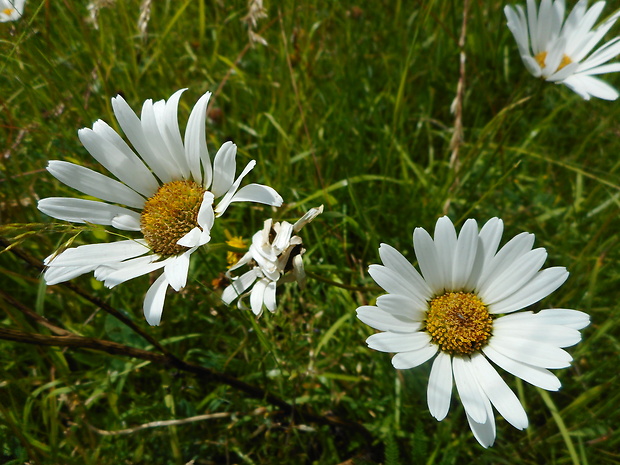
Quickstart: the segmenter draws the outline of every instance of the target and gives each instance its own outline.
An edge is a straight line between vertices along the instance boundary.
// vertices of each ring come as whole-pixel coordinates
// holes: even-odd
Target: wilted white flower
[[[548,81],[565,85],[588,101],[591,96],[607,100],[615,100],[619,94],[613,87],[594,76],[606,73],[620,72],[620,63],[604,64],[620,53],[620,37],[613,38],[597,49],[594,53],[589,54],[610,29],[620,16],[620,12],[615,13],[601,23],[597,27],[593,28],[605,5],[604,1],[597,2],[588,9],[586,0],[579,1],[564,22],[565,9],[565,0],[542,0],[538,10],[534,0],[527,0],[527,11],[520,4],[514,7],[506,6],[504,11],[508,21],[508,26],[516,40],[522,60],[529,72]]]
[[[49,161],[48,171],[63,183],[86,194],[111,203],[83,199],[58,197],[42,199],[37,206],[43,213],[62,220],[111,226],[121,230],[140,233],[143,237],[102,244],[91,244],[69,249],[45,258],[46,271],[44,277],[48,285],[63,282],[91,271],[110,288],[131,279],[163,268],[163,272],[146,293],[143,312],[150,325],[159,324],[168,285],[178,291],[186,285],[191,253],[210,240],[210,231],[216,218],[222,215],[232,202],[248,201],[280,206],[283,200],[276,191],[264,185],[250,184],[239,189],[242,180],[257,163],[251,160],[235,181],[236,161],[236,144],[225,142],[215,156],[213,165],[207,150],[205,131],[206,108],[211,94],[207,92],[198,101],[190,114],[183,142],[177,120],[177,108],[183,89],[174,93],[167,101],[145,100],[140,119],[120,95],[112,99],[113,109],[119,124],[141,159],[111,127],[101,120],[95,122],[92,129],[85,128],[77,132],[80,140],[93,157],[115,176],[119,181],[78,165],[62,161]],[[222,197],[214,208],[214,199]]]
[[[446,216],[437,221],[433,240],[423,228],[415,228],[413,236],[414,248],[422,275],[396,249],[382,243],[379,250],[383,265],[370,265],[369,274],[389,294],[378,297],[375,306],[362,306],[357,309],[358,319],[383,333],[371,335],[366,342],[371,349],[395,354],[391,361],[396,369],[411,369],[434,357],[427,390],[427,401],[431,415],[440,421],[446,417],[451,401],[452,386],[454,382],[473,434],[482,446],[489,447],[495,440],[495,423],[492,405],[516,428],[523,429],[528,426],[528,419],[521,403],[490,362],[494,363],[508,372],[538,387],[553,391],[560,389],[560,380],[547,369],[567,368],[573,359],[563,348],[573,346],[582,339],[579,330],[589,325],[589,316],[583,312],[567,309],[548,309],[537,312],[527,311],[517,312],[541,300],[563,284],[569,275],[564,267],[556,267],[540,270],[547,256],[544,248],[533,249],[534,234],[520,233],[498,250],[504,225],[499,218],[490,219],[480,231],[472,218],[466,221],[458,236],[452,223]]]
[[[0,22],[14,21],[20,18],[23,14],[25,0],[0,0]]]
[[[305,251],[302,247],[302,237],[293,234],[298,232],[324,210],[322,206],[310,209],[305,215],[292,225],[286,221],[273,223],[272,219],[265,220],[263,229],[254,234],[249,250],[237,263],[232,266],[227,273],[227,277],[231,278],[230,272],[248,264],[251,269],[240,277],[234,278],[232,284],[225,289],[222,295],[222,300],[228,305],[235,299],[241,296],[253,285],[250,295],[250,306],[254,314],[260,316],[263,311],[263,305],[271,312],[276,311],[276,284],[296,280],[301,288],[305,286],[305,276],[302,255]],[[240,299],[239,306],[243,305]]]

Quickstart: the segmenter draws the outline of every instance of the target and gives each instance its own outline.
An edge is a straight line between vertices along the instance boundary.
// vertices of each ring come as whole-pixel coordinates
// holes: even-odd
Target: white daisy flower
[[[14,21],[22,17],[25,3],[25,0],[0,0],[0,22]]]
[[[305,285],[306,277],[303,264],[302,256],[305,251],[302,247],[302,237],[292,234],[298,232],[324,210],[322,206],[310,209],[305,215],[292,225],[286,221],[273,223],[272,219],[265,220],[263,229],[254,234],[249,250],[239,261],[230,268],[226,274],[230,280],[231,272],[247,264],[252,268],[240,277],[234,278],[232,283],[223,291],[222,300],[228,305],[238,297],[242,297],[245,292],[253,285],[250,295],[250,306],[254,314],[258,316],[262,314],[264,305],[271,313],[276,311],[276,284],[296,280],[302,289]],[[240,299],[238,304],[240,308],[244,308]],[[293,274],[286,274],[291,270]]]
[[[520,4],[514,7],[506,6],[504,11],[508,21],[508,26],[516,40],[522,60],[530,73],[551,82],[565,85],[588,101],[591,96],[607,100],[615,100],[619,94],[612,86],[593,76],[620,71],[620,63],[604,64],[620,53],[620,37],[615,37],[590,54],[620,16],[620,10],[593,28],[605,5],[604,1],[597,2],[588,9],[586,0],[580,0],[564,21],[565,9],[565,0],[542,0],[538,10],[534,0],[527,0],[527,11]]]
[[[120,230],[140,232],[143,237],[110,243],[85,245],[45,258],[46,271],[44,277],[48,285],[60,283],[90,271],[109,288],[131,279],[163,268],[163,272],[147,292],[144,302],[144,312],[147,322],[152,325],[159,325],[168,285],[178,292],[187,282],[190,256],[197,248],[209,242],[214,219],[222,215],[231,203],[245,201],[281,206],[282,198],[273,188],[252,183],[239,189],[241,181],[257,163],[251,160],[235,180],[237,146],[231,142],[224,143],[217,153],[212,164],[207,150],[205,130],[206,109],[211,93],[207,92],[198,100],[189,117],[183,143],[177,120],[177,108],[183,89],[174,93],[167,101],[145,100],[140,119],[120,95],[112,99],[113,110],[120,126],[138,153],[141,159],[112,128],[101,120],[95,122],[92,129],[84,128],[77,132],[80,140],[93,157],[120,181],[80,166],[62,161],[49,161],[48,171],[63,183],[86,194],[111,203],[83,199],[58,197],[42,199],[38,205],[40,211],[55,218],[72,222],[112,226]],[[214,199],[221,197],[214,208]]]
[[[563,349],[581,341],[580,330],[589,324],[589,315],[579,311],[566,309],[515,312],[536,303],[562,285],[569,275],[564,267],[554,267],[539,271],[548,255],[543,248],[532,249],[535,235],[527,233],[518,234],[498,251],[504,225],[500,219],[492,218],[479,232],[475,220],[467,220],[458,236],[452,223],[446,216],[436,222],[434,240],[423,228],[416,228],[413,235],[414,247],[422,275],[396,249],[382,243],[379,250],[383,265],[370,265],[369,274],[389,294],[378,297],[376,306],[362,306],[357,309],[358,319],[383,333],[371,335],[366,342],[371,349],[397,354],[391,360],[396,369],[411,369],[434,357],[428,385],[427,400],[431,415],[440,421],[446,417],[450,405],[453,381],[465,410],[468,421],[475,437],[482,446],[489,447],[495,441],[495,422],[491,404],[514,428],[523,429],[528,425],[527,416],[519,400],[489,361],[537,387],[552,391],[560,389],[560,380],[547,369],[567,368],[573,358]]]

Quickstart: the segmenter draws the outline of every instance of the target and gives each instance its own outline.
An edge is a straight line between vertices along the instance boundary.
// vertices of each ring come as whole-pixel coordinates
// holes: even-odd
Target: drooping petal
[[[228,207],[232,201],[233,197],[237,191],[242,180],[253,168],[256,164],[256,160],[251,160],[246,166],[242,172],[239,176],[231,186],[228,191],[220,201],[215,209],[216,216],[218,217],[222,215]]]
[[[146,294],[143,306],[144,314],[147,323],[152,326],[156,326],[160,324],[168,283],[164,272],[153,284],[149,289]]]
[[[264,279],[260,279],[255,283],[250,295],[250,304],[252,311],[256,316],[260,316],[263,310],[264,294],[267,286],[268,280]]]
[[[177,292],[186,285],[188,275],[190,260],[190,256],[193,251],[191,248],[189,251],[171,258],[164,268],[164,273],[169,284]]]
[[[470,358],[466,356],[454,356],[452,360],[454,379],[459,396],[467,414],[477,423],[485,423],[487,418],[487,414],[484,403],[486,396],[482,393],[477,380],[475,371],[472,365]]]
[[[283,199],[273,188],[264,185],[252,183],[245,186],[238,190],[230,199],[229,203],[242,202],[254,202],[279,207],[283,204]]]
[[[496,427],[492,409],[489,399],[483,396],[483,403],[485,411],[485,420],[482,422],[477,422],[466,412],[468,423],[476,440],[485,448],[487,448],[493,445],[496,435]]]
[[[252,285],[259,275],[258,270],[252,269],[239,277],[233,281],[231,285],[224,289],[221,297],[222,301],[228,305],[234,300],[241,295]]]
[[[522,430],[528,426],[528,422],[527,415],[522,405],[517,397],[482,354],[476,353],[471,356],[471,362],[480,386],[495,408],[508,422],[516,428]]]
[[[453,381],[452,374],[452,367],[451,356],[444,352],[440,352],[434,361],[431,369],[427,391],[427,399],[428,405],[431,415],[439,421],[443,420],[446,416],[449,410],[451,398]]]

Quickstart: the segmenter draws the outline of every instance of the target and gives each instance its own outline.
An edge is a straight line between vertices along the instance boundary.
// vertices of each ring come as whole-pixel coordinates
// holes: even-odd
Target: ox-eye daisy
[[[0,22],[14,21],[18,19],[22,16],[24,8],[25,0],[0,0]]]
[[[617,12],[593,28],[605,5],[604,1],[597,2],[588,9],[586,0],[579,1],[564,22],[565,8],[564,0],[543,0],[537,10],[535,0],[527,0],[527,10],[520,5],[514,7],[506,6],[504,11],[508,21],[508,26],[515,38],[523,61],[529,72],[548,81],[565,85],[588,101],[591,96],[607,100],[615,100],[619,94],[612,86],[592,76],[620,71],[620,63],[604,64],[620,53],[620,37],[613,38],[597,49],[594,53],[589,54],[610,29],[620,16],[620,12]]]
[[[434,240],[423,228],[416,228],[413,235],[414,247],[422,275],[396,249],[382,243],[379,250],[383,265],[370,265],[369,274],[389,294],[378,297],[376,306],[363,306],[357,309],[358,318],[372,327],[385,332],[372,335],[366,341],[371,349],[397,354],[391,360],[396,369],[413,368],[436,356],[432,364],[427,393],[427,400],[431,415],[440,421],[446,417],[450,405],[453,381],[463,404],[469,424],[477,440],[485,447],[492,445],[495,438],[495,422],[491,404],[517,429],[527,428],[528,420],[521,403],[490,362],[534,385],[547,390],[559,390],[560,380],[547,369],[567,368],[573,358],[563,349],[581,341],[580,330],[589,324],[589,315],[576,310],[554,309],[513,313],[537,302],[558,288],[569,276],[564,267],[554,267],[539,271],[548,255],[542,247],[532,250],[534,235],[527,233],[518,234],[498,251],[503,229],[503,222],[497,218],[490,219],[479,232],[475,220],[467,220],[458,236],[452,223],[446,216],[436,222]]]
[[[42,199],[37,207],[44,213],[58,219],[74,222],[112,226],[123,231],[139,232],[143,237],[102,244],[91,244],[69,249],[45,258],[46,271],[44,277],[48,285],[63,282],[90,271],[109,288],[131,279],[163,268],[163,272],[146,293],[143,312],[150,325],[159,324],[168,285],[178,292],[187,282],[190,254],[210,240],[210,231],[216,217],[221,216],[232,202],[249,201],[279,206],[283,200],[273,188],[252,183],[239,189],[241,181],[255,165],[251,160],[236,179],[236,146],[230,142],[225,142],[216,154],[212,165],[207,149],[205,131],[206,108],[211,94],[207,91],[192,109],[182,141],[177,119],[177,108],[183,89],[174,93],[166,102],[145,100],[140,119],[120,95],[112,99],[113,110],[120,126],[140,157],[128,145],[111,127],[101,120],[95,122],[92,129],[84,128],[77,132],[81,142],[94,158],[119,180],[113,179],[81,166],[62,161],[49,161],[48,171],[63,183],[86,194],[111,203],[83,199],[58,197]],[[214,198],[220,200],[214,207]]]
[[[249,265],[251,269],[239,277],[234,278],[232,284],[225,289],[222,295],[222,300],[228,305],[235,299],[241,296],[253,285],[250,295],[250,306],[254,314],[258,316],[262,314],[264,305],[271,313],[276,311],[276,284],[296,280],[301,288],[305,286],[305,274],[302,256],[305,251],[302,246],[302,240],[300,236],[293,234],[298,232],[324,210],[322,205],[317,208],[312,208],[301,218],[292,225],[285,221],[273,223],[272,219],[265,220],[263,228],[254,234],[249,250],[236,264],[232,265],[226,274],[230,280],[231,272],[245,265]],[[244,308],[241,298],[238,303],[239,307]]]

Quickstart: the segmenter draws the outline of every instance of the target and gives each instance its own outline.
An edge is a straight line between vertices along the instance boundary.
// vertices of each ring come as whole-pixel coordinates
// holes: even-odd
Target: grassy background
[[[38,198],[76,195],[44,171],[48,159],[66,160],[101,170],[79,142],[75,132],[100,118],[115,125],[109,98],[121,92],[137,112],[145,98],[166,99],[178,88],[188,87],[179,109],[182,128],[196,99],[207,90],[216,92],[207,129],[211,154],[228,138],[239,144],[238,166],[258,160],[250,179],[276,187],[287,203],[276,212],[260,206],[233,205],[214,229],[214,243],[221,243],[228,233],[249,238],[267,217],[294,220],[310,207],[324,203],[326,212],[303,230],[307,268],[324,281],[311,280],[303,293],[295,286],[278,288],[278,312],[255,321],[251,313],[224,306],[210,282],[226,269],[224,254],[216,250],[195,255],[186,290],[168,295],[161,327],[148,327],[140,311],[149,277],[142,277],[109,291],[88,275],[73,281],[89,295],[103,299],[184,360],[230,374],[269,391],[288,402],[365,425],[374,437],[374,456],[366,438],[349,430],[289,419],[274,407],[221,383],[206,382],[184,372],[140,360],[93,351],[0,342],[0,462],[48,464],[257,464],[261,463],[620,464],[618,356],[620,349],[619,283],[620,109],[618,102],[583,101],[566,88],[534,80],[522,66],[498,1],[474,1],[467,16],[466,69],[462,119],[464,134],[457,172],[449,166],[456,117],[450,111],[459,78],[459,42],[464,2],[448,0],[405,2],[269,2],[257,29],[269,45],[248,45],[246,1],[154,1],[146,32],[138,28],[139,0],[103,2],[94,27],[84,2],[30,0],[22,21],[0,24],[0,237],[39,261],[71,238],[77,244],[115,240],[112,230],[79,228],[47,218],[35,209]],[[380,291],[366,273],[367,265],[378,262],[377,248],[382,241],[395,246],[413,261],[411,234],[416,225],[432,230],[436,218],[446,213],[457,223],[470,216],[482,223],[494,215],[503,218],[507,237],[529,230],[549,253],[548,266],[566,266],[571,273],[568,283],[534,308],[561,307],[581,309],[592,315],[582,343],[572,349],[574,366],[557,372],[564,387],[551,395],[506,376],[527,409],[531,426],[521,433],[499,418],[496,445],[486,451],[472,438],[461,405],[454,400],[449,418],[439,424],[428,413],[425,393],[430,363],[411,371],[394,371],[388,354],[374,353],[363,342],[373,331],[354,318],[356,306],[372,303]],[[45,287],[38,270],[7,250],[0,254],[1,327],[50,335],[50,331],[16,309],[21,305],[76,334],[152,350],[151,346],[118,320],[64,286]],[[136,427],[156,421],[183,419],[212,412],[221,417],[135,431]],[[357,287],[353,292],[328,281]]]

